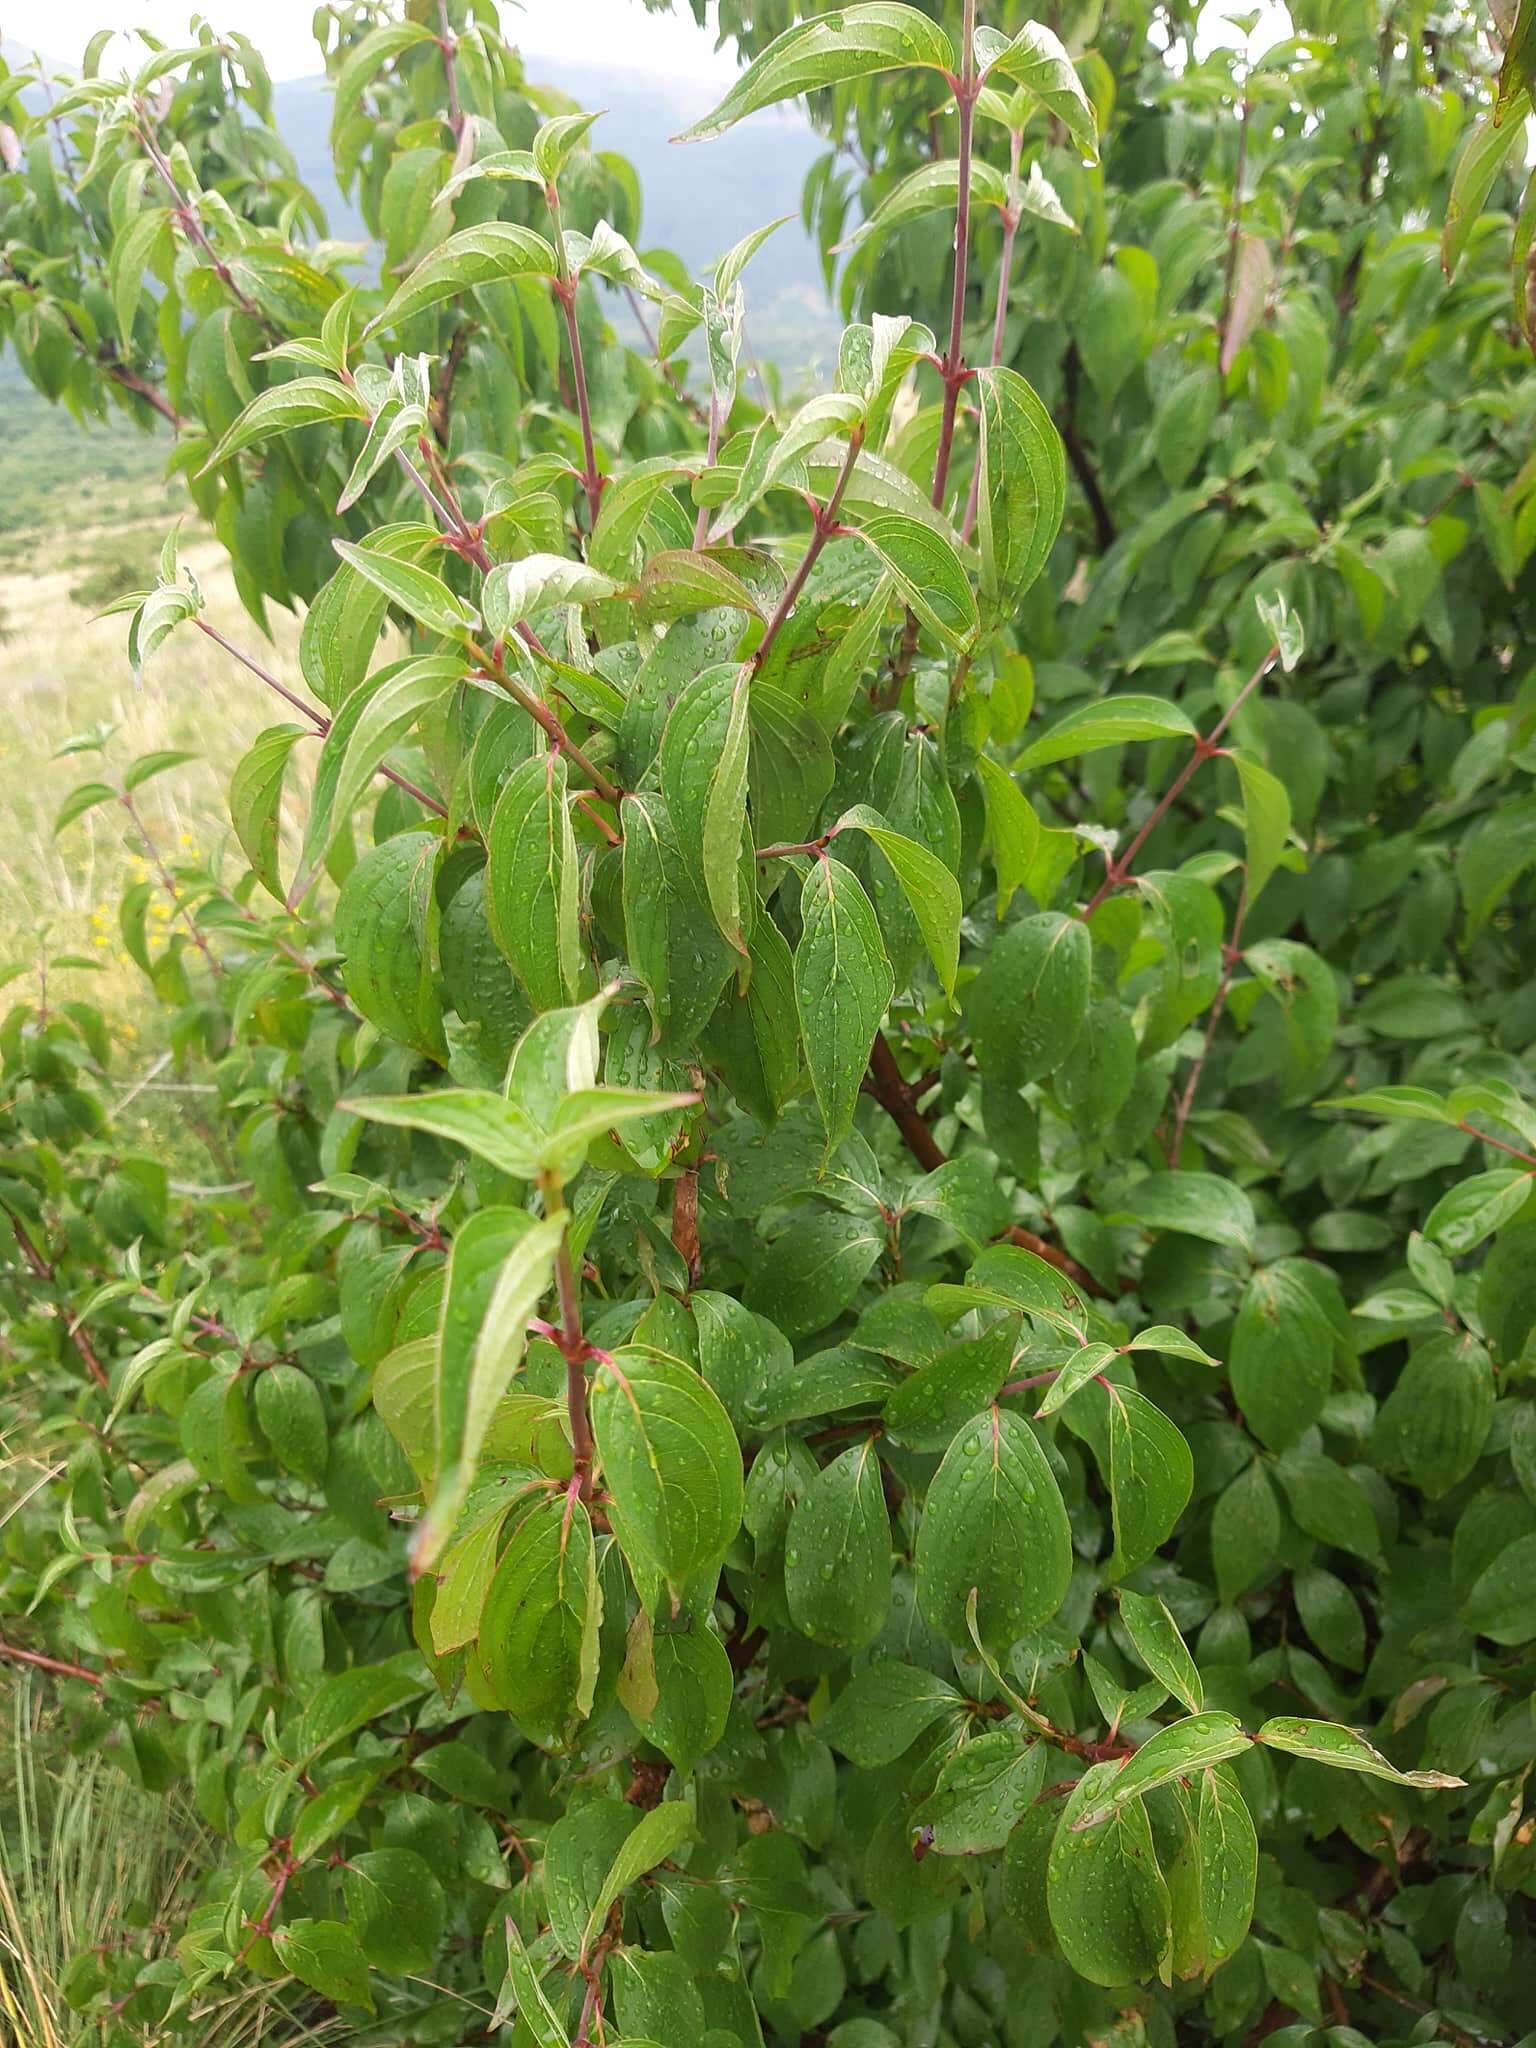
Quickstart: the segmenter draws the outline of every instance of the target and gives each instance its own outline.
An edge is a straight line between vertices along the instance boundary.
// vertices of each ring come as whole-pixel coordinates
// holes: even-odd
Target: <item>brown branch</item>
[[[189,423],[154,385],[142,376],[103,351],[97,356],[108,376],[121,386],[146,402],[177,431],[185,430]]]
[[[883,1032],[876,1035],[871,1051],[866,1084],[868,1091],[894,1121],[909,1151],[925,1170],[930,1172],[945,1164],[948,1156],[938,1144],[916,1103],[932,1084],[932,1077],[925,1075],[911,1087],[903,1080],[891,1046]],[[1005,1233],[1006,1241],[1022,1246],[1060,1271],[1079,1291],[1103,1300],[1114,1297],[1070,1255],[1019,1224]]]
[[[7,1659],[62,1676],[78,1679],[100,1689],[105,1683],[103,1676],[79,1664],[0,1641],[0,1658]]]
[[[869,1059],[868,1082],[870,1092],[895,1123],[908,1149],[925,1171],[933,1171],[944,1164],[947,1158],[915,1104],[912,1093],[903,1080],[893,1052],[884,1032],[876,1034]]]
[[[673,1184],[670,1234],[672,1243],[684,1263],[690,1289],[697,1284],[702,1266],[698,1230],[698,1170],[696,1166],[686,1167]]]
[[[450,24],[446,0],[438,0],[438,13],[440,32],[437,42],[442,55],[449,103],[448,114],[449,125],[456,141],[461,136],[464,124],[458,89],[455,55],[457,45]]]
[[[974,110],[979,90],[974,61],[975,0],[964,0],[962,19],[962,69],[959,79],[952,79],[958,118],[956,227],[949,334],[945,353],[939,365],[943,386],[941,424],[930,496],[933,506],[942,509],[952,455],[960,389],[968,378],[961,347],[968,262]],[[908,606],[902,634],[884,690],[870,693],[877,706],[889,707],[897,702],[917,651],[920,629],[916,612]]]
[[[593,1355],[582,1331],[579,1285],[570,1252],[568,1233],[562,1235],[556,1255],[555,1269],[560,1321],[554,1339],[565,1360],[567,1408],[572,1441],[574,1473],[573,1485],[582,1500],[591,1498],[594,1444],[589,1411],[587,1361]],[[559,1212],[563,1205],[563,1186],[558,1176],[545,1170],[538,1176],[546,1217]]]
[[[1014,1225],[1005,1234],[1005,1241],[1020,1246],[1054,1267],[1081,1292],[1098,1299],[1109,1300],[1114,1298],[1112,1291],[1101,1285],[1089,1271],[1067,1253],[1021,1225]]]
[[[19,1248],[35,1275],[50,1286],[56,1282],[56,1266],[45,1257],[18,1216],[11,1212],[12,1231]],[[108,1376],[83,1329],[75,1319],[64,1314],[64,1326],[73,1346],[95,1384],[104,1391],[109,1387]]]
[[[477,323],[464,318],[454,330],[440,373],[433,390],[430,408],[432,430],[439,444],[446,449],[449,441],[454,384]]]
[[[1062,440],[1075,474],[1086,499],[1094,522],[1098,553],[1106,553],[1116,540],[1116,528],[1103,494],[1094,465],[1078,434],[1076,418],[1081,374],[1081,360],[1074,340],[1068,349],[1064,365],[1066,400],[1066,414],[1061,427]]]

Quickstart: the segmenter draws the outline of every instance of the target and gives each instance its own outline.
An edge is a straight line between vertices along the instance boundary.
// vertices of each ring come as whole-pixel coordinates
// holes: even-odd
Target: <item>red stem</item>
[[[1197,736],[1193,753],[1174,781],[1162,795],[1122,856],[1110,862],[1103,882],[1082,913],[1084,920],[1090,918],[1105,898],[1130,878],[1135,858],[1156,826],[1181,793],[1201,763],[1218,751],[1218,743],[1242,706],[1273,666],[1279,655],[1278,646],[1273,646],[1209,734]]]
[[[192,620],[195,626],[311,723],[318,735],[323,736],[330,731],[332,721],[327,715],[298,695],[201,617]],[[438,816],[447,817],[447,807],[385,763],[376,772]]]
[[[1011,203],[1004,207],[1002,218],[1003,234],[990,359],[991,368],[1001,365],[1010,291],[1012,262],[1020,219],[1020,211]],[[973,531],[979,503],[980,459],[979,451],[972,472],[961,530],[961,540],[968,542]],[[1010,132],[1010,184],[1017,182],[1024,133],[1020,130]]]
[[[0,1657],[64,1676],[81,1680],[99,1689],[105,1682],[102,1676],[81,1665],[0,1641]]]
[[[1195,1061],[1177,1106],[1172,1134],[1166,1155],[1170,1167],[1176,1167],[1182,1144],[1183,1133],[1220,1020],[1225,1008],[1236,967],[1241,957],[1241,934],[1247,908],[1247,885],[1245,881],[1238,900],[1230,942],[1223,950],[1223,972],[1207,1022],[1202,1047]]]
[[[751,660],[754,670],[761,667],[787,619],[820,553],[836,527],[838,510],[862,446],[862,429],[856,428],[850,438],[847,453],[830,499],[817,511],[812,538],[800,563],[785,589]]]
[[[12,1232],[25,1260],[38,1278],[51,1285],[56,1281],[56,1267],[43,1254],[19,1218],[11,1214]],[[104,1391],[109,1387],[108,1377],[84,1331],[74,1319],[65,1315],[65,1326],[72,1344],[95,1384]]]

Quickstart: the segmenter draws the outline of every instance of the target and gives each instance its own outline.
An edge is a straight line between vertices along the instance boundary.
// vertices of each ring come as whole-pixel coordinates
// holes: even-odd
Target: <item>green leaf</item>
[[[842,814],[834,830],[856,829],[864,832],[890,866],[915,917],[947,998],[952,998],[958,966],[962,902],[958,883],[949,868],[928,848],[892,828],[879,812],[858,804]]]
[[[834,858],[822,854],[813,861],[803,883],[800,905],[802,932],[794,957],[794,988],[807,1060],[825,1131],[827,1156],[848,1135],[874,1037],[882,1022],[895,985],[872,904],[855,874]]]
[[[944,1678],[890,1659],[878,1658],[854,1675],[817,1725],[820,1736],[862,1770],[877,1769],[901,1756],[937,1719],[964,1706],[962,1695]]]
[[[1243,795],[1247,880],[1247,903],[1252,904],[1274,872],[1290,833],[1291,807],[1286,785],[1261,764],[1237,749],[1230,755],[1239,777]]]
[[[308,1765],[331,1746],[363,1726],[382,1717],[417,1697],[430,1686],[430,1679],[413,1653],[410,1672],[384,1664],[357,1667],[325,1677],[305,1706],[287,1750],[295,1762]]]
[[[476,612],[457,597],[441,579],[430,572],[377,549],[337,539],[332,545],[342,560],[382,591],[388,599],[429,631],[455,637],[479,624]]]
[[[1025,379],[1009,368],[993,367],[976,372],[980,425],[980,483],[977,502],[977,539],[981,562],[982,588],[989,616],[1009,618],[1043,569],[1060,530],[1066,499],[1065,457],[1061,438],[1045,406]]]
[[[1425,1235],[1439,1243],[1454,1257],[1463,1256],[1526,1207],[1536,1178],[1532,1170],[1498,1168],[1479,1173],[1457,1184],[1436,1202],[1423,1226]]]
[[[1014,775],[988,755],[978,755],[975,765],[985,804],[987,827],[997,885],[997,916],[1003,919],[1014,892],[1028,880],[1040,841],[1041,829],[1037,814],[1020,789]]]
[[[497,639],[507,638],[515,626],[538,611],[558,605],[578,605],[616,597],[623,586],[611,576],[583,563],[550,554],[533,554],[492,568],[482,586],[481,605],[487,630]]]
[[[1146,1667],[1193,1715],[1201,1712],[1205,1703],[1201,1676],[1164,1601],[1154,1594],[1146,1596],[1123,1586],[1119,1594],[1121,1615],[1137,1656]]]
[[[1278,1451],[1294,1441],[1320,1416],[1332,1382],[1333,1335],[1327,1314],[1308,1283],[1303,1261],[1285,1261],[1254,1272],[1247,1282],[1229,1345],[1229,1372],[1234,1395],[1250,1428],[1261,1442]]]
[[[279,903],[284,897],[278,865],[281,801],[289,757],[297,740],[310,736],[308,728],[287,724],[264,729],[240,759],[231,778],[229,801],[231,820],[238,841],[255,876]]]
[[[957,159],[950,157],[922,164],[890,189],[852,234],[839,244],[835,253],[851,253],[871,240],[907,222],[937,212],[954,214],[957,204],[959,181]],[[971,162],[971,202],[1004,208],[1008,199],[1007,184],[1002,174],[980,157]],[[987,372],[977,372],[979,380]]]
[[[1018,1089],[1055,1071],[1071,1052],[1087,1017],[1092,969],[1092,942],[1083,921],[1045,912],[1012,925],[993,943],[976,977],[965,992],[964,1013],[982,1071],[988,1079]]]
[[[348,50],[335,78],[332,111],[332,135],[338,136],[343,126],[360,107],[369,86],[386,64],[413,48],[433,40],[433,32],[422,22],[405,20],[385,23],[372,29]]]
[[[1477,122],[1470,131],[1456,166],[1447,202],[1441,239],[1441,265],[1448,280],[1455,274],[1474,227],[1485,206],[1501,169],[1523,134],[1524,121],[1530,109],[1530,94],[1522,88]]]
[[[1380,1557],[1381,1535],[1368,1492],[1352,1474],[1323,1454],[1294,1447],[1276,1462],[1275,1470],[1296,1524],[1311,1537],[1369,1560]]]
[[[1205,1771],[1201,1779],[1196,1828],[1201,1914],[1205,1927],[1208,1967],[1215,1968],[1234,1954],[1246,1937],[1253,1913],[1257,1877],[1258,1847],[1253,1820],[1235,1773],[1226,1765]]]
[[[1264,1722],[1253,1739],[1260,1744],[1318,1763],[1426,1790],[1458,1788],[1465,1783],[1461,1778],[1432,1770],[1402,1772],[1353,1729],[1328,1722],[1290,1717],[1274,1717]]]
[[[585,1505],[568,1490],[533,1504],[517,1522],[486,1595],[479,1632],[478,1659],[492,1700],[512,1715],[528,1740],[545,1749],[564,1749],[591,1711],[597,1673],[601,1601],[590,1520]]]
[[[683,1800],[665,1801],[644,1814],[614,1859],[588,1917],[582,1945],[582,1957],[588,1956],[614,1902],[639,1878],[670,1857],[682,1843],[694,1837],[697,1831],[692,1806]]]
[[[1149,1350],[1160,1354],[1174,1356],[1214,1367],[1220,1362],[1209,1355],[1193,1338],[1173,1326],[1159,1324],[1144,1329],[1135,1335],[1123,1348],[1128,1351]]]
[[[1172,1231],[1251,1252],[1256,1224],[1252,1204],[1244,1191],[1231,1182],[1201,1171],[1154,1172],[1134,1184],[1107,1213],[1106,1221],[1131,1221],[1153,1230]]]
[[[721,1399],[700,1375],[674,1357],[636,1347],[626,1347],[601,1362],[590,1384],[592,1425],[606,1483],[622,1522],[621,1541],[676,1589],[689,1579],[716,1571],[742,1519],[743,1493],[740,1447]]]
[[[850,1304],[881,1255],[885,1242],[884,1229],[869,1218],[814,1210],[793,1220],[757,1259],[746,1290],[750,1308],[777,1324],[787,1337],[795,1340],[826,1327]]]
[[[505,1173],[522,1180],[532,1180],[537,1174],[542,1132],[518,1107],[488,1090],[446,1089],[410,1096],[362,1096],[349,1099],[342,1106],[365,1119],[403,1129],[423,1131],[461,1145]]]
[[[435,1960],[448,1917],[443,1887],[423,1856],[406,1847],[386,1847],[350,1855],[343,1866],[342,1886],[349,1919],[369,1963],[388,1974],[399,1976],[429,1972]]]
[[[1472,828],[1461,842],[1456,867],[1457,879],[1464,904],[1468,938],[1478,933],[1520,876],[1536,861],[1536,800],[1526,799],[1502,803]]]
[[[553,1280],[555,1259],[568,1220],[562,1212],[536,1222],[523,1211],[486,1208],[467,1219],[453,1240],[439,1328],[435,1399],[437,1484],[413,1545],[413,1565],[418,1572],[433,1566],[450,1534],[476,1473],[494,1410],[518,1370],[526,1347],[528,1322]]]
[[[551,1011],[569,1002],[578,994],[583,962],[579,916],[579,864],[568,804],[567,772],[563,755],[552,749],[521,762],[508,777],[493,814],[487,840],[486,898],[491,931],[538,1011]]]
[[[992,81],[1005,78],[1027,89],[1064,125],[1083,158],[1090,163],[1098,163],[1097,117],[1068,54],[1058,37],[1042,23],[1029,21],[1010,39],[997,29],[982,26],[975,31],[974,48],[979,76]]]
[[[740,887],[740,856],[746,821],[750,746],[749,703],[750,667],[727,663],[706,669],[683,687],[667,720],[660,751],[660,781],[682,854],[703,887],[721,933],[738,953],[746,953]]]
[[[324,1998],[374,2011],[368,1964],[355,1936],[344,1924],[331,1920],[300,1918],[275,1929],[271,1940],[281,1966]]]
[[[975,595],[954,543],[934,525],[910,513],[893,510],[861,514],[857,534],[890,572],[904,601],[934,633],[956,651],[972,643],[980,627]]]
[[[701,1758],[713,1751],[723,1739],[736,1683],[725,1647],[712,1631],[700,1627],[690,1634],[670,1632],[656,1635],[651,1643],[650,1688],[643,1690],[627,1662],[618,1684],[619,1697],[645,1739],[658,1747],[682,1776],[690,1775]]]
[[[445,1054],[441,1004],[432,967],[436,918],[435,879],[443,842],[433,833],[401,833],[370,850],[350,872],[338,896],[335,917],[337,947],[344,957],[347,993],[359,1011],[383,1033],[439,1061]]]
[[[1382,1087],[1363,1091],[1358,1095],[1326,1099],[1318,1104],[1319,1108],[1346,1109],[1366,1114],[1437,1123],[1454,1127],[1459,1120],[1443,1098],[1423,1088],[1405,1085]]]
[[[1196,1773],[1247,1751],[1252,1739],[1233,1715],[1216,1711],[1203,1713],[1159,1729],[1105,1779],[1095,1798],[1082,1807],[1072,1825],[1079,1832],[1098,1825],[1133,1801],[1176,1779],[1193,1777]]]
[[[979,1638],[988,1646],[1005,1647],[1049,1621],[1064,1599],[1071,1573],[1071,1529],[1054,1474],[1028,1423],[994,1407],[975,1418],[957,1434],[927,1492],[915,1552],[919,1604],[928,1623],[955,1644],[966,1641],[965,1609],[972,1589],[976,1589]]]
[[[553,278],[559,270],[555,252],[549,242],[532,230],[507,222],[491,221],[456,232],[427,256],[365,330],[365,337],[380,328],[397,328],[419,312],[478,287],[528,277]]]
[[[1110,746],[1165,737],[1195,739],[1196,727],[1178,707],[1160,698],[1127,694],[1105,697],[1069,713],[1026,751],[1020,765],[1029,769]]]
[[[219,466],[245,449],[307,425],[370,417],[355,389],[325,377],[301,377],[260,392],[233,422],[202,466],[204,472]]]
[[[1172,1533],[1193,1489],[1193,1458],[1184,1435],[1161,1410],[1137,1392],[1109,1384],[1109,1474],[1116,1546],[1105,1570],[1111,1578],[1126,1576],[1152,1555]]]
[[[940,1855],[977,1855],[998,1851],[1042,1791],[1046,1770],[1046,1747],[1015,1726],[978,1734],[944,1760],[936,1786],[912,1817],[911,1827]]]
[[[288,908],[297,907],[309,891],[336,837],[344,829],[357,803],[391,750],[414,726],[437,709],[465,678],[462,664],[453,657],[434,656],[408,661],[352,694],[326,734],[316,767],[315,785],[298,868],[288,895]]]
[[[313,1378],[296,1366],[278,1362],[257,1375],[253,1405],[259,1423],[279,1462],[289,1471],[316,1485],[323,1480],[328,1460],[328,1435],[323,1400]]]
[[[1051,1924],[1062,1953],[1072,1969],[1092,1983],[1113,1987],[1147,1979],[1160,1971],[1171,1937],[1169,1892],[1158,1865],[1146,1811],[1140,1800],[1131,1800],[1094,1826],[1078,1827],[1078,1821],[1100,1803],[1118,1768],[1110,1761],[1091,1766],[1068,1796],[1050,1848],[1047,1879],[1047,1899]]]
[[[822,19],[796,24],[778,34],[712,111],[673,140],[688,142],[711,139],[761,108],[815,89],[889,70],[917,67],[953,72],[956,59],[948,36],[916,8],[893,0],[859,0]]]
[[[1015,1347],[1013,1330],[1005,1319],[981,1336],[950,1345],[896,1386],[884,1405],[883,1416],[886,1435],[911,1449],[934,1452],[946,1448],[965,1421],[995,1400],[1011,1369]]]
[[[554,184],[572,152],[601,115],[599,111],[558,115],[542,122],[534,134],[531,152],[540,181],[548,186]]]
[[[790,1519],[785,1548],[785,1587],[790,1617],[796,1629],[814,1641],[852,1652],[866,1647],[880,1634],[889,1608],[891,1591],[891,1533],[884,1499],[879,1461],[872,1440],[854,1444],[825,1467],[802,1495]]]
[[[1386,1472],[1405,1477],[1431,1498],[1439,1498],[1463,1480],[1481,1457],[1494,1417],[1495,1389],[1492,1361],[1486,1348],[1469,1335],[1444,1332],[1415,1347],[1377,1414],[1372,1439],[1374,1458]]]
[[[1081,1346],[1061,1369],[1040,1402],[1036,1412],[1038,1418],[1043,1418],[1057,1411],[1089,1382],[1102,1375],[1115,1361],[1118,1355],[1114,1347],[1103,1343],[1091,1343]]]
[[[508,1913],[503,1919],[508,1983],[513,1996],[520,2029],[528,2032],[536,2048],[569,2048],[569,2035],[547,1998],[514,1919]]]
[[[1246,1588],[1264,1576],[1276,1564],[1283,1534],[1280,1507],[1273,1485],[1262,1463],[1256,1458],[1239,1472],[1217,1498],[1212,1520],[1212,1547],[1218,1589],[1223,1601],[1230,1605]]]

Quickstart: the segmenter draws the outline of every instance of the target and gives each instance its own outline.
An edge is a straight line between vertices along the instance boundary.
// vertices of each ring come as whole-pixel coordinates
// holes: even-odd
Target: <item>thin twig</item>
[[[754,670],[761,668],[793,608],[826,542],[838,529],[838,510],[863,444],[862,428],[856,428],[851,435],[844,462],[829,500],[816,511],[812,537],[798,567],[791,577],[768,623],[762,639],[750,659]]]
[[[67,1333],[72,1344],[95,1384],[104,1391],[109,1387],[108,1377],[83,1329],[78,1322],[61,1309],[60,1313]],[[36,1276],[51,1286],[56,1283],[56,1267],[45,1256],[32,1238],[19,1217],[11,1213],[12,1232],[24,1257]]]
[[[330,731],[332,722],[326,714],[290,689],[252,657],[246,653],[199,615],[191,621],[199,630],[272,690],[310,723],[321,738]],[[447,807],[387,764],[380,764],[376,772],[436,815],[447,817]]]
[[[131,819],[169,897],[175,912],[183,921],[191,937],[211,971],[218,977],[225,973],[223,965],[213,953],[176,886],[156,845],[129,791],[125,790],[119,799]]]
[[[82,1665],[0,1641],[0,1657],[64,1676],[81,1680],[99,1689],[106,1683],[101,1674],[95,1673]]]
[[[1238,712],[1279,658],[1279,648],[1274,644],[1209,734],[1197,735],[1193,752],[1183,768],[1158,801],[1122,856],[1109,863],[1104,880],[1082,913],[1086,921],[1106,898],[1130,878],[1135,858],[1151,833],[1181,793],[1201,763],[1220,751],[1219,742]]]
[[[1010,200],[1001,213],[1003,231],[990,359],[991,368],[1001,365],[1005,336],[1013,258],[1021,215],[1011,196],[1017,182],[1023,141],[1022,129],[1010,132]],[[961,540],[969,543],[978,510],[981,468],[979,451],[972,472],[961,530]]]
[[[1223,966],[1221,979],[1207,1020],[1203,1042],[1177,1104],[1173,1128],[1166,1154],[1169,1166],[1176,1168],[1182,1145],[1183,1134],[1229,993],[1236,968],[1241,958],[1241,935],[1248,903],[1246,879],[1239,894],[1230,941],[1223,949]]]

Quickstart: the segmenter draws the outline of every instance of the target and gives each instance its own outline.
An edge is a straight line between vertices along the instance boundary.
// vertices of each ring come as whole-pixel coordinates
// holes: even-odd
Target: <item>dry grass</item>
[[[209,642],[188,630],[172,638],[156,658],[141,689],[127,667],[124,619],[91,617],[119,563],[153,562],[162,527],[141,522],[79,537],[68,564],[56,566],[57,546],[42,542],[25,564],[0,573],[0,694],[9,712],[0,731],[0,964],[32,960],[44,943],[50,954],[80,952],[100,960],[104,973],[63,970],[59,993],[87,995],[129,1028],[145,1004],[141,978],[122,951],[115,918],[123,886],[150,872],[130,820],[114,805],[90,811],[56,837],[53,826],[66,794],[83,780],[113,780],[112,769],[152,749],[185,749],[199,757],[147,784],[138,801],[166,857],[214,853],[228,841],[227,792],[230,771],[257,732],[283,714],[283,707]],[[206,590],[211,618],[252,651],[264,647],[258,630],[240,609],[222,551],[211,539],[184,548]],[[297,681],[297,623],[278,614],[276,666]],[[65,740],[99,726],[111,730],[106,753],[53,758]],[[157,923],[170,920],[170,904],[156,902]]]

